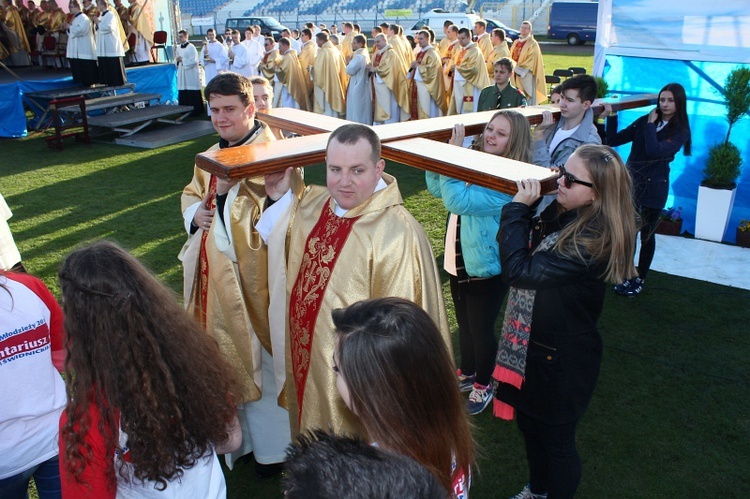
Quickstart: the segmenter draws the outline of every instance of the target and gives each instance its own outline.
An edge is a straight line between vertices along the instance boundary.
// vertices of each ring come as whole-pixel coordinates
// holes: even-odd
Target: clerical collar
[[[421,48],[421,52],[424,52],[430,49],[431,47],[432,46],[428,44],[428,45],[423,48]]]
[[[473,46],[474,44],[474,42],[470,42],[469,44],[464,47],[461,47],[466,50]]]
[[[378,51],[378,53],[382,54],[383,53],[391,46],[388,44],[386,44],[384,48]]]
[[[189,42],[185,42],[180,45],[180,47],[184,49],[185,48],[189,45]]]
[[[228,141],[222,138],[220,139],[219,144],[219,148],[221,149],[235,147],[243,144],[249,140],[251,136],[252,136],[261,128],[261,124],[259,120],[254,120],[254,126],[245,137],[236,143],[231,146]]]
[[[106,15],[109,11],[107,10],[105,11],[101,14],[102,16]]]
[[[81,13],[83,12],[80,12],[76,14],[75,17],[77,17],[83,14]]]

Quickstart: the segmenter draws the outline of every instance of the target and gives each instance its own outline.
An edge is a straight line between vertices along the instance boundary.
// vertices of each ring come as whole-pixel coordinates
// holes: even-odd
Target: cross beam
[[[538,178],[542,183],[543,191],[548,192],[556,189],[556,176],[548,169],[474,151],[459,148],[443,143],[450,138],[455,123],[465,124],[467,135],[480,134],[495,111],[484,111],[373,127],[383,143],[382,157],[507,193],[516,193],[515,181],[525,178]],[[260,118],[270,126],[294,132],[303,136],[285,140],[206,152],[196,155],[196,165],[220,177],[237,179],[277,172],[291,165],[306,166],[324,161],[329,133],[348,121],[289,108],[278,108],[267,114],[259,114]],[[654,103],[657,97],[654,93],[614,99],[597,100],[592,107],[595,114],[601,112],[604,103],[610,103],[615,111],[646,106]],[[551,106],[534,106],[514,109],[524,115],[531,125],[540,124],[544,110],[552,111],[554,120],[559,120],[559,109]]]

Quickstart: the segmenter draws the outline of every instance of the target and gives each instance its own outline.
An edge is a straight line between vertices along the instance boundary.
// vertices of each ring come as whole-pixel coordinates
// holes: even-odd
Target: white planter
[[[699,239],[721,242],[726,231],[736,192],[736,188],[731,190],[723,189],[716,189],[700,186],[697,201],[695,237]]]

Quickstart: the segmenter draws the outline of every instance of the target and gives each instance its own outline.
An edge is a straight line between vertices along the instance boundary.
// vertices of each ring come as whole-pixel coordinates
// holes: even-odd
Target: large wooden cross
[[[546,168],[480,152],[456,147],[446,143],[456,123],[465,124],[467,136],[481,133],[489,120],[496,111],[486,111],[377,126],[373,127],[382,142],[382,156],[387,159],[514,195],[517,190],[515,181],[531,178],[540,180],[543,192],[555,191],[558,176]],[[196,164],[201,168],[223,178],[239,179],[273,173],[291,166],[307,166],[324,161],[327,141],[331,132],[349,121],[289,108],[277,108],[266,114],[259,114],[259,118],[270,126],[295,133],[301,137],[262,144],[256,144],[201,153],[196,156]],[[597,115],[606,103],[610,103],[615,111],[651,105],[657,100],[655,93],[615,99],[597,100],[592,107]],[[531,125],[540,124],[544,110],[551,110],[556,121],[560,118],[560,110],[555,107],[544,105],[513,109],[525,115]]]

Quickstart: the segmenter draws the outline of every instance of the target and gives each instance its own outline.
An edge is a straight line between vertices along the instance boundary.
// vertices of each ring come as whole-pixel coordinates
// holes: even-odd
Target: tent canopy
[[[686,157],[680,152],[671,165],[671,185],[668,206],[682,207],[683,230],[694,232],[696,198],[709,148],[724,138],[728,127],[722,91],[727,74],[737,67],[750,64],[750,3],[746,0],[662,0],[658,2],[643,0],[599,0],[598,29],[595,52],[594,73],[606,79],[611,94],[655,93],[670,82],[680,83],[686,90],[692,137],[692,156]],[[750,118],[746,116],[733,128],[730,140],[740,148],[744,162],[734,207],[724,241],[735,241],[735,228],[741,219],[750,219],[750,134]],[[645,112],[641,110],[620,113],[620,128],[625,127]],[[627,159],[629,145],[617,149]]]

